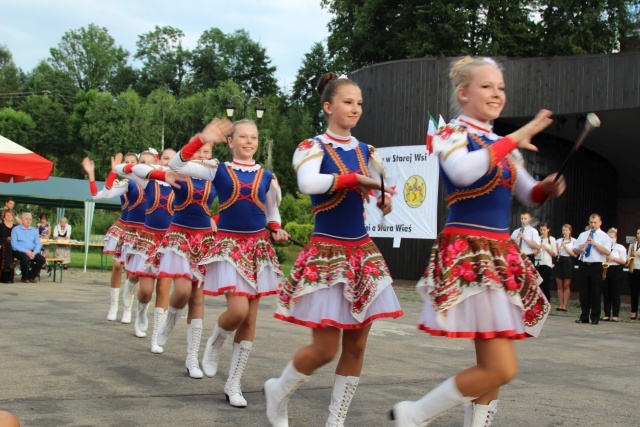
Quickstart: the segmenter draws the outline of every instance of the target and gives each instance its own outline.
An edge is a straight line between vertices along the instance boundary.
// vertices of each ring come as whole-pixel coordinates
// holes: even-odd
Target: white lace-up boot
[[[279,378],[272,378],[266,381],[264,385],[264,391],[266,402],[266,408],[267,418],[273,427],[288,427],[288,402],[290,398],[300,386],[311,377],[301,373],[296,370],[291,360],[285,368]]]
[[[199,349],[203,328],[203,319],[192,319],[191,324],[187,324],[187,355],[185,365],[191,378],[199,379],[203,378],[204,375],[198,363]]]
[[[122,293],[123,311],[121,323],[126,324],[131,323],[131,315],[136,285],[128,279],[125,282]]]
[[[151,352],[157,354],[163,353],[163,347],[159,345],[158,340],[159,331],[160,327],[164,324],[167,312],[161,307],[156,307],[154,310],[154,322],[151,340]]]
[[[134,325],[135,336],[141,338],[147,337],[146,331],[148,327],[148,321],[147,317],[148,303],[140,303],[138,300],[137,311],[137,315],[135,320]]]
[[[351,376],[344,376],[335,374],[334,383],[331,401],[329,408],[330,414],[325,427],[344,427],[344,424],[349,406],[354,395],[359,381],[359,377]]]
[[[110,308],[107,316],[107,320],[111,321],[115,321],[117,317],[118,306],[118,302],[119,298],[120,288],[110,288]]]
[[[390,414],[392,420],[395,420],[395,427],[421,427],[429,425],[436,417],[450,409],[461,404],[468,403],[477,397],[466,397],[461,394],[455,383],[455,377],[452,377],[445,381],[419,400],[414,402],[410,401],[403,401],[395,404]]]
[[[233,343],[233,349],[231,362],[229,370],[229,376],[226,382],[224,389],[227,401],[229,402],[231,406],[243,408],[247,406],[247,402],[243,396],[241,390],[241,381],[252,347],[252,341],[242,341],[239,343]]]
[[[463,427],[487,427],[492,425],[497,409],[498,400],[493,400],[486,405],[482,405],[474,403],[471,403],[465,407],[465,415]]]
[[[227,331],[220,327],[216,323],[212,336],[208,339],[202,361],[202,369],[205,375],[209,377],[214,377],[217,371],[220,352],[222,347],[226,341],[231,331]]]
[[[171,306],[169,306],[165,320],[165,322],[161,325],[158,336],[158,345],[163,346],[168,342],[169,336],[175,325],[179,317],[182,312],[182,309],[177,309]]]

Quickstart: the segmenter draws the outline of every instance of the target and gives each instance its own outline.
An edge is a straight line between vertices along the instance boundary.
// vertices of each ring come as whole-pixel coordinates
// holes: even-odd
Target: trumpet
[[[605,261],[602,265],[603,269],[602,276],[602,280],[606,280],[607,275],[607,271],[610,265],[609,262]]]

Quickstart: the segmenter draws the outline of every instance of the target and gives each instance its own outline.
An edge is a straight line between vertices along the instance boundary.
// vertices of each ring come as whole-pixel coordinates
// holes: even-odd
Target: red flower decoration
[[[467,250],[469,246],[466,240],[460,238],[456,240],[453,245],[458,252],[463,252]]]
[[[534,310],[527,310],[525,314],[525,321],[529,323],[536,319],[536,314],[532,311]]]
[[[506,281],[505,283],[505,287],[510,291],[514,291],[518,289],[518,285],[514,278],[513,277],[509,277]]]
[[[470,282],[474,281],[475,280],[477,276],[476,275],[473,271],[469,270],[468,270],[464,272],[462,276],[465,281]]]

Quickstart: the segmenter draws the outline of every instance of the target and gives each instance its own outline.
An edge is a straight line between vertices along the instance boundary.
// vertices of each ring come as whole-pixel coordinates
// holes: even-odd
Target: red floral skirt
[[[539,274],[526,256],[520,252],[515,242],[511,239],[501,240],[475,236],[441,233],[432,247],[429,265],[417,286],[419,293],[423,296],[425,303],[418,328],[434,335],[453,337],[482,338],[507,337],[516,339],[539,335],[549,311],[549,304],[538,286],[541,281]]]
[[[169,228],[164,236],[158,249],[158,254],[163,254],[160,261],[158,277],[181,277],[188,278],[194,282],[201,284],[204,278],[205,268],[203,264],[211,255],[211,251],[215,239],[215,235],[211,229],[192,229],[171,224]]]
[[[265,232],[248,235],[219,231],[216,236],[215,242],[211,250],[211,257],[206,260],[206,271],[204,283],[204,294],[216,296],[227,293],[254,298],[275,294],[281,281],[284,276],[273,245]]]
[[[402,315],[402,310],[391,285],[392,279],[386,264],[375,243],[368,238],[358,242],[346,242],[339,240],[312,237],[311,241],[299,255],[292,269],[290,278],[282,283],[278,295],[278,307],[274,317],[311,327],[333,326],[346,329],[353,329],[361,327],[378,318],[395,318]]]

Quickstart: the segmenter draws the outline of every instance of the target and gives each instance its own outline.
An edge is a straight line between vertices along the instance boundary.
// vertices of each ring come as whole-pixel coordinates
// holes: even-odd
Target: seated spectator
[[[14,257],[18,259],[20,263],[22,275],[22,282],[26,283],[30,282],[35,283],[42,267],[46,264],[46,260],[40,253],[42,246],[37,229],[31,226],[32,221],[32,217],[30,213],[22,213],[22,224],[13,227],[11,235],[11,242]]]
[[[64,217],[60,219],[60,224],[56,225],[53,232],[53,238],[56,240],[63,240],[67,241],[70,240],[71,228],[68,224],[67,219],[68,218]],[[70,245],[66,244],[55,244],[54,247],[54,258],[62,258],[66,260],[62,263],[66,266],[70,261]]]
[[[13,270],[15,266],[13,259],[13,251],[11,245],[11,232],[14,225],[12,212],[6,209],[2,214],[0,225],[0,274],[1,272],[0,282],[5,283],[13,283]]]

